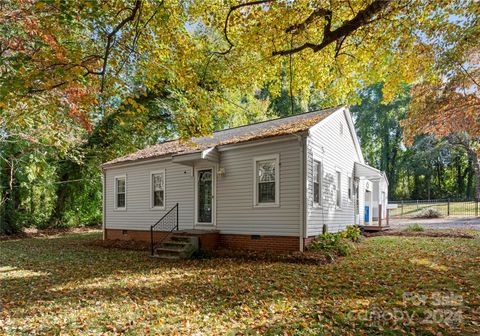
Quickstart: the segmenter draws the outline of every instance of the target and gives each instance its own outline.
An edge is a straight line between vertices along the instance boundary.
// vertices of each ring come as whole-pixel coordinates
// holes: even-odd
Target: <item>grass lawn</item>
[[[327,265],[306,265],[289,263],[242,261],[226,259],[193,260],[177,263],[151,261],[145,252],[113,250],[83,245],[86,240],[99,238],[99,233],[84,233],[47,238],[0,241],[0,334],[70,335],[97,334],[233,335],[256,334],[266,335],[393,334],[480,334],[480,240],[441,238],[376,237],[365,240],[352,255]]]

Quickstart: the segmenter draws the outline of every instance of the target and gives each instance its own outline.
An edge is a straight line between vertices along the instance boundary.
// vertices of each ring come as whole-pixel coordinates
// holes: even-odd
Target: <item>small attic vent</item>
[[[339,129],[340,135],[343,135],[344,131],[343,128],[343,123],[340,123],[340,131]]]

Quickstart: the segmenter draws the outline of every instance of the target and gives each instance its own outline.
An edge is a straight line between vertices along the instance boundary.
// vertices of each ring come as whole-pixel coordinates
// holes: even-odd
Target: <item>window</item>
[[[348,198],[351,202],[352,198],[352,177],[350,176],[348,176]]]
[[[117,176],[119,177],[115,177],[115,208],[118,209],[126,209],[126,176]]]
[[[342,172],[338,171],[336,173],[336,205],[337,207],[341,207],[341,173]]]
[[[263,205],[278,206],[279,202],[279,160],[278,155],[273,155],[271,156],[259,157],[254,159],[255,179],[255,205],[261,206]]]
[[[165,204],[165,172],[163,169],[162,171],[152,172],[151,175],[151,208],[164,208]]]
[[[321,189],[322,171],[322,167],[321,162],[317,161],[314,161],[313,172],[313,197],[314,203],[319,204],[321,203]]]

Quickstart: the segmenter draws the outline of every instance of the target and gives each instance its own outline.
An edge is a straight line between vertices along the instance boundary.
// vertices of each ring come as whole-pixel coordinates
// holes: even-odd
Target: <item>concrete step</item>
[[[173,235],[166,240],[155,247],[154,252],[154,258],[158,259],[167,260],[174,260],[185,259],[190,257],[198,250],[199,246],[198,237],[193,237],[177,235]]]
[[[169,239],[169,241],[181,242],[185,242],[190,243],[192,240],[192,238],[196,238],[199,239],[197,237],[193,237],[180,235],[172,235]]]
[[[173,257],[177,257],[182,258],[186,256],[188,254],[187,251],[172,249],[161,248],[157,248],[155,249],[155,253],[154,255],[160,256]]]
[[[158,247],[175,249],[182,250],[186,248],[190,245],[190,243],[184,242],[178,242],[168,241],[160,244]]]

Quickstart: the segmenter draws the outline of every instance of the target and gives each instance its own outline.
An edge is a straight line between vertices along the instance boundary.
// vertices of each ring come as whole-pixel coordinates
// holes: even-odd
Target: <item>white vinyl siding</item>
[[[273,155],[263,156],[254,158],[254,193],[253,197],[255,201],[254,206],[279,206],[279,190],[280,185],[279,176],[279,157],[278,153]]]
[[[114,181],[114,195],[115,193],[114,202],[114,206],[115,210],[126,210],[126,203],[127,199],[126,190],[126,176],[124,175],[122,176],[115,176]]]
[[[150,180],[151,184],[151,209],[165,209],[165,170],[163,170],[151,172]]]
[[[194,180],[191,167],[173,163],[169,161],[151,161],[122,167],[120,166],[106,169],[106,199],[108,200],[106,204],[105,223],[107,229],[147,230],[178,202],[179,204],[179,226],[180,230],[187,229],[193,229],[194,216]],[[165,190],[164,209],[151,210],[152,201],[151,198],[152,191],[151,180],[151,172],[165,170]],[[113,208],[114,198],[114,176],[127,174],[127,207],[126,211],[117,211]]]
[[[311,128],[307,143],[306,173],[307,189],[307,236],[313,236],[321,234],[323,225],[327,225],[329,232],[336,232],[344,230],[347,226],[355,223],[354,202],[348,202],[348,192],[346,176],[353,176],[354,168],[354,161],[363,162],[361,155],[357,150],[353,139],[351,130],[347,122],[347,117],[343,111],[337,111],[319,124]],[[322,196],[320,205],[316,204],[313,198],[314,193],[313,189],[314,161],[322,161],[323,177],[321,187]],[[340,183],[337,195],[336,183],[337,177],[337,170],[341,170],[342,175],[345,179],[344,183]],[[338,194],[340,198],[341,208],[337,207]],[[343,136],[339,133],[343,127]]]
[[[283,236],[298,236],[300,229],[300,208],[301,200],[300,169],[301,157],[300,144],[296,137],[291,136],[281,141],[276,141],[229,149],[219,152],[220,162],[214,168],[216,183],[215,205],[214,209],[215,227],[221,234],[233,234]],[[111,167],[106,169],[106,198],[105,225],[107,229],[147,230],[178,202],[179,206],[179,230],[193,229],[195,220],[195,184],[194,169],[211,168],[214,164],[206,160],[195,162],[194,167],[173,163],[168,159],[164,160],[139,162],[132,165]],[[275,196],[278,206],[255,206],[253,165],[255,158],[269,158],[276,158],[275,181]],[[121,212],[114,211],[114,177],[128,174],[128,210]],[[151,180],[151,173],[165,170],[165,207],[151,212],[153,190]],[[217,173],[221,168],[222,174]]]
[[[300,228],[300,207],[301,201],[300,170],[301,154],[299,141],[292,136],[289,140],[221,151],[220,167],[224,169],[225,174],[217,177],[217,228],[221,233],[228,234],[298,236]],[[254,158],[274,155],[278,154],[278,194],[279,205],[277,207],[267,206],[255,206],[255,187],[253,169]]]

